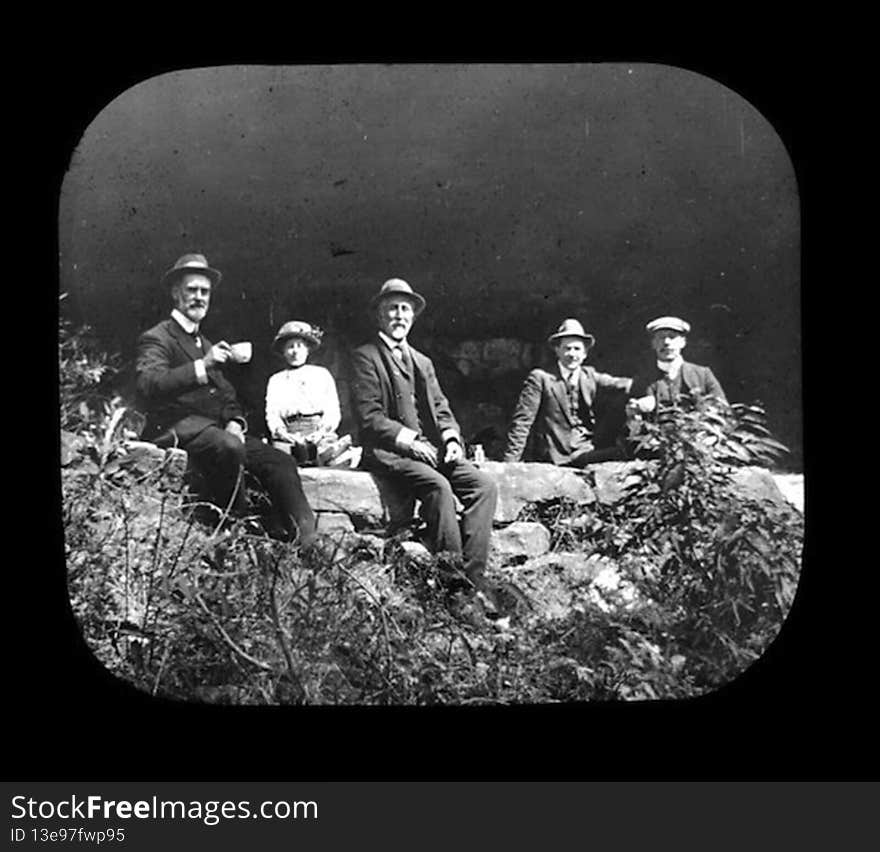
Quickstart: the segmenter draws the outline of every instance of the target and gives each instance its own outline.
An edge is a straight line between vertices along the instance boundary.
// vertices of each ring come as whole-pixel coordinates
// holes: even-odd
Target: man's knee
[[[244,465],[246,456],[244,444],[239,438],[223,430],[218,429],[217,434],[213,437],[212,441],[218,460],[222,464]]]
[[[449,506],[454,507],[455,503],[455,499],[451,483],[444,477],[438,473],[436,477],[432,477],[425,482],[422,498],[422,502],[430,501],[440,506]]]
[[[497,499],[498,487],[495,478],[484,472],[474,467],[467,470],[467,474],[460,478],[461,486],[461,490],[469,492],[473,497],[474,500],[485,499]]]

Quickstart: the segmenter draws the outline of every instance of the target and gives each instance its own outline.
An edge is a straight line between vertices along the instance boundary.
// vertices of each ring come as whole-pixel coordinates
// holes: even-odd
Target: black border
[[[830,509],[819,448],[829,415],[813,398],[817,384],[804,381],[808,524],[805,572],[794,610],[780,638],[756,665],[729,687],[705,698],[682,703],[436,709],[308,708],[301,710],[196,707],[153,701],[109,677],[83,646],[56,578],[63,561],[57,457],[57,396],[44,377],[56,376],[57,195],[72,151],[93,117],[112,99],[137,82],[168,71],[221,64],[290,63],[290,56],[206,55],[182,50],[175,59],[113,58],[80,52],[75,63],[58,56],[48,70],[54,108],[36,118],[44,133],[26,154],[36,158],[26,176],[30,201],[38,205],[31,230],[38,247],[30,251],[42,280],[27,296],[50,321],[37,332],[26,408],[41,412],[31,438],[42,448],[37,462],[39,487],[20,496],[40,495],[38,518],[28,512],[28,553],[13,571],[31,587],[12,599],[15,725],[7,771],[24,778],[167,777],[362,779],[391,778],[718,778],[862,776],[873,771],[855,737],[867,720],[849,677],[860,672],[859,648],[840,649],[842,591],[833,589],[824,568],[831,553],[825,527]],[[674,65],[704,74],[740,93],[771,121],[795,164],[802,206],[804,361],[806,380],[818,357],[810,348],[810,329],[820,323],[814,288],[822,273],[822,254],[813,224],[816,143],[808,131],[811,90],[804,57],[784,54],[775,44],[769,51],[667,55],[630,51],[586,55],[531,52],[502,56],[300,55],[294,61],[644,61]],[[28,453],[25,474],[34,482],[34,457]]]

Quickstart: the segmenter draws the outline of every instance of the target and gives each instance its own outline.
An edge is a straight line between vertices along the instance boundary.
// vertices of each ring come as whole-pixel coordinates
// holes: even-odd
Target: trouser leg
[[[209,426],[188,442],[183,447],[206,480],[210,493],[210,498],[222,509],[226,508],[235,490],[235,497],[231,509],[237,513],[246,512],[247,506],[244,484],[241,478],[246,455],[244,446],[238,438],[216,426]]]
[[[292,457],[252,437],[247,437],[243,446],[245,451],[245,465],[248,471],[254,474],[268,492],[272,506],[286,532],[293,535],[298,528],[301,541],[308,543],[315,537],[316,523],[315,516],[304,494],[296,462]]]
[[[491,538],[492,527],[498,496],[497,486],[492,477],[463,460],[451,466],[447,472],[453,491],[463,505],[461,529],[463,548],[464,569],[469,578],[478,585],[483,576],[487,564]]]
[[[375,458],[368,462],[368,468],[378,473],[393,476],[402,488],[417,498],[422,503],[422,515],[428,527],[428,544],[433,552],[447,551],[457,554],[462,553],[462,539],[458,524],[455,501],[450,481],[437,470],[425,463],[385,452],[381,461]]]

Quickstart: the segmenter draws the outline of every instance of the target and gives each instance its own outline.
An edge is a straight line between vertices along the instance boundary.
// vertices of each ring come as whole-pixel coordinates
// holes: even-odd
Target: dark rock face
[[[281,366],[269,349],[280,323],[298,317],[326,328],[325,345],[313,356],[339,379],[344,431],[352,431],[346,353],[373,330],[368,300],[386,278],[402,275],[429,300],[413,331],[412,342],[431,356],[464,429],[496,456],[524,376],[535,364],[553,362],[545,338],[565,316],[577,316],[599,340],[589,360],[604,371],[627,376],[651,361],[643,329],[646,321],[661,314],[683,314],[693,325],[685,356],[714,368],[732,401],[764,401],[773,431],[798,454],[800,444],[799,225],[797,186],[783,142],[760,112],[728,88],[697,74],[657,64],[227,67],[182,71],[148,80],[120,94],[84,130],[63,185],[60,207],[61,286],[74,319],[91,323],[108,348],[133,357],[136,335],[166,314],[170,306],[159,277],[182,252],[201,251],[225,274],[204,327],[209,338],[254,341],[253,362],[229,370],[259,430],[266,379]]]

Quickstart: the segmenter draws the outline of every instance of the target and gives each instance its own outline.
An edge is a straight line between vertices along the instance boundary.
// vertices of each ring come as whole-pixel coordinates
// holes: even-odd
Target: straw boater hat
[[[283,345],[288,339],[295,337],[303,339],[312,348],[319,346],[323,335],[323,331],[317,327],[303,321],[293,320],[285,323],[281,326],[276,335],[273,342],[273,348],[276,352],[280,352]]]
[[[566,337],[577,337],[584,340],[588,349],[592,347],[595,343],[595,337],[591,334],[585,333],[582,324],[576,319],[572,318],[568,318],[561,323],[557,331],[548,338],[548,342],[552,345],[559,339]]]
[[[671,316],[664,316],[651,321],[646,326],[646,331],[650,334],[662,329],[669,329],[685,335],[690,332],[691,327],[689,323],[677,317]]]
[[[162,278],[163,285],[169,285],[175,282],[179,276],[188,273],[204,274],[212,281],[212,285],[216,286],[220,282],[222,275],[219,271],[210,267],[204,255],[192,253],[181,255],[172,268],[165,272]]]
[[[375,308],[383,298],[403,295],[410,299],[413,303],[415,316],[418,316],[424,309],[426,305],[425,299],[418,293],[414,292],[409,284],[403,279],[390,279],[383,284],[378,294],[374,296],[370,303],[372,308]]]

